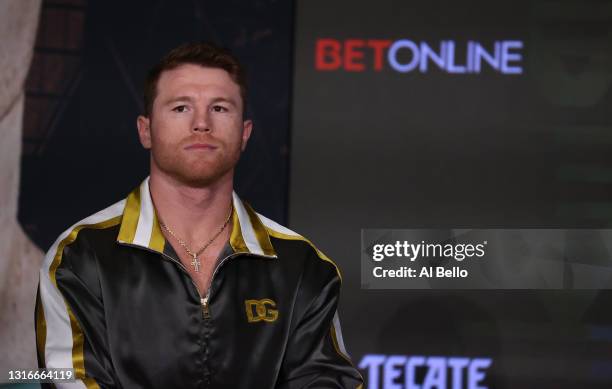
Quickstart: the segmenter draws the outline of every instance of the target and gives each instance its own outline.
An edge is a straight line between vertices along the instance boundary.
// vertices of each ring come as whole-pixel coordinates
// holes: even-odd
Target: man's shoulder
[[[59,255],[61,255],[66,246],[71,245],[82,244],[93,239],[97,240],[101,239],[105,241],[109,240],[109,236],[114,240],[116,236],[115,232],[108,233],[110,229],[117,228],[121,221],[125,205],[125,198],[73,224],[59,235],[47,252],[44,263],[51,262]],[[88,245],[92,242],[87,242]]]
[[[321,275],[321,272],[327,272],[334,276],[341,277],[339,269],[335,262],[319,249],[312,241],[300,234],[260,214],[256,214],[264,226],[273,246],[277,252],[280,260],[303,261],[304,268],[311,268],[317,273]]]

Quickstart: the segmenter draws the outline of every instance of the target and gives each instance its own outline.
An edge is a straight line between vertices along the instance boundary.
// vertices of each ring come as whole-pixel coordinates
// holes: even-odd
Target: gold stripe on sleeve
[[[329,258],[322,252],[309,240],[299,235],[290,235],[279,232],[272,229],[266,226],[266,230],[270,236],[281,239],[292,240],[296,240],[303,241],[309,244],[315,251],[320,259],[330,263],[334,266],[341,282],[342,278],[341,273],[338,267],[334,261]]]
[[[84,335],[69,305],[65,302],[66,308],[69,315],[73,338],[72,359],[75,372],[75,377],[84,380],[88,388],[96,389],[100,389],[93,379],[87,379],[84,363],[84,354],[83,350],[84,344]],[[121,222],[122,216],[120,215],[96,224],[86,225],[79,225],[73,228],[67,237],[59,243],[54,259],[49,270],[49,276],[55,288],[59,290],[56,278],[56,272],[62,260],[62,256],[65,246],[75,241],[80,230],[84,228],[88,228],[101,229],[117,225]]]
[[[40,367],[46,367],[45,356],[46,332],[47,332],[46,323],[44,314],[44,310],[41,302],[40,291],[37,291],[36,302],[36,331],[37,351],[39,360],[41,365]]]

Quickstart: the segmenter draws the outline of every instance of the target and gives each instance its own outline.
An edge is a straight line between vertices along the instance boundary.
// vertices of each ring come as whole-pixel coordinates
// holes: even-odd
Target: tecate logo
[[[367,388],[374,389],[487,389],[484,383],[487,375],[487,369],[492,365],[492,358],[475,358],[461,357],[388,355],[368,354],[363,356],[359,364],[359,368],[367,372]]]
[[[478,74],[487,67],[502,74],[515,75],[523,73],[522,61],[524,44],[518,40],[505,40],[495,41],[487,45],[475,41],[459,42],[452,40],[445,40],[432,44],[405,39],[396,40],[364,39],[351,39],[341,40],[326,38],[316,39],[315,48],[315,69],[319,71],[346,71],[350,72],[381,71],[386,67],[401,73],[417,72],[426,73],[436,68],[444,72],[455,74]]]

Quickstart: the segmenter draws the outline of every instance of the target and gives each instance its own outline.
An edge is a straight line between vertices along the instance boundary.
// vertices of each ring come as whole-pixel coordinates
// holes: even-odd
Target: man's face
[[[149,119],[141,115],[138,119],[139,138],[144,147],[151,150],[152,162],[152,175],[158,170],[190,186],[202,187],[207,186],[228,175],[233,176],[233,171],[248,140],[252,129],[252,121],[242,119],[243,104],[239,87],[225,70],[189,64],[184,64],[174,69],[162,72],[157,84],[157,92]]]

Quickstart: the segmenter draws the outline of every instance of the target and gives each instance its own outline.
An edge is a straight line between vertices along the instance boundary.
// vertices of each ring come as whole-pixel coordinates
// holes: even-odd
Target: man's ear
[[[151,149],[151,137],[150,122],[150,118],[145,116],[141,115],[137,119],[138,134],[139,136],[140,142],[145,149]]]
[[[242,141],[241,150],[243,151],[246,149],[247,143],[251,135],[253,126],[252,120],[246,120],[243,122],[243,126]]]

